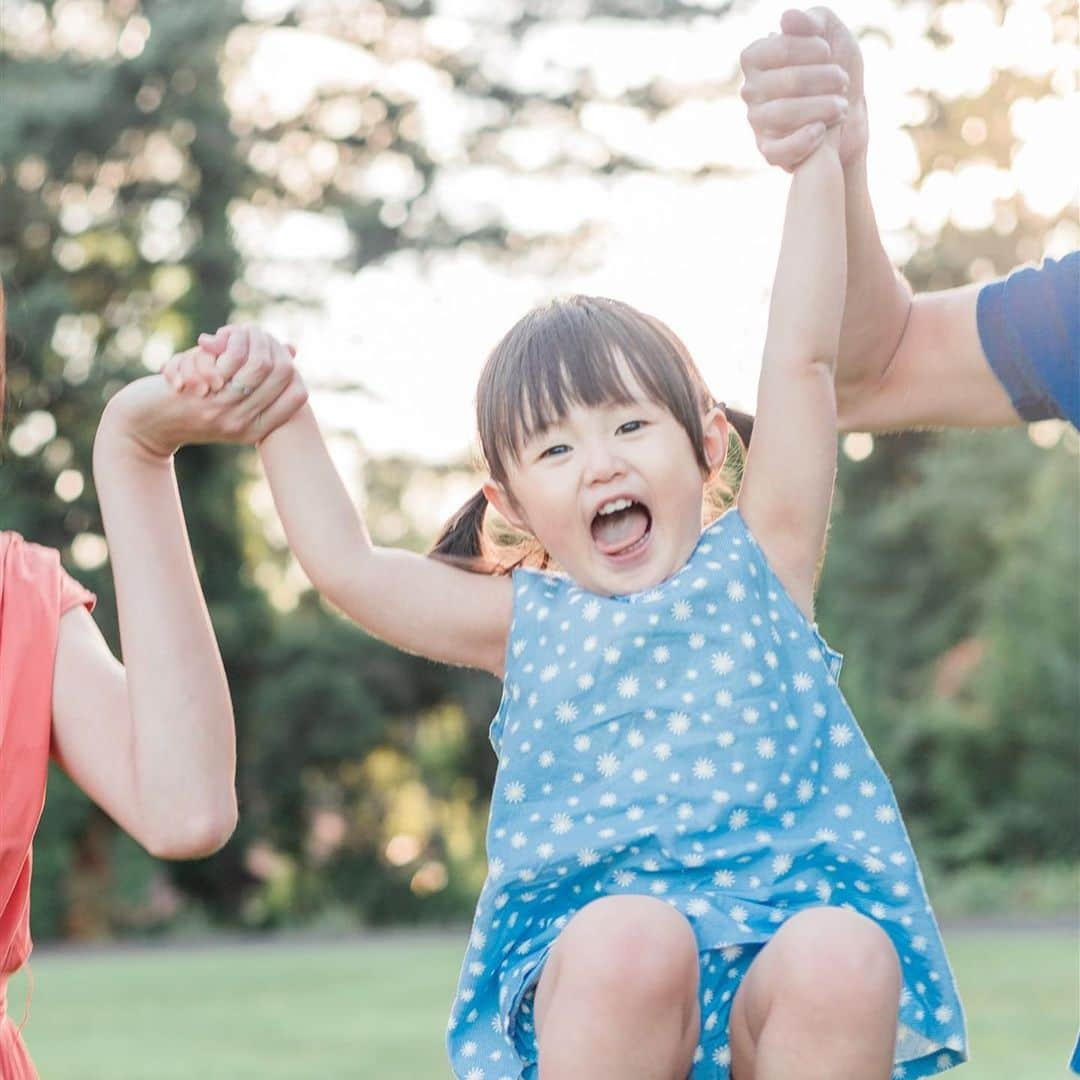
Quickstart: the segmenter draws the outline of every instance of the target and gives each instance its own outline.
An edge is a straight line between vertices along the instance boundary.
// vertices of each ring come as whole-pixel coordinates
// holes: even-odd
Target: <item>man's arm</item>
[[[873,289],[866,282],[849,288],[837,372],[838,423],[841,431],[883,432],[924,427],[996,427],[1020,424],[1021,419],[985,358],[977,331],[976,312],[979,284],[912,297],[903,283],[905,299],[899,320],[892,296],[883,289],[879,293],[881,325],[892,332],[898,323],[901,327],[895,349],[890,345],[890,333],[884,330],[875,337],[872,322],[875,302]],[[857,312],[866,312],[866,320],[860,327]]]
[[[1074,252],[1059,260],[1047,259],[1040,268],[1026,267],[992,283],[976,283],[912,297],[908,284],[894,269],[882,247],[870,199],[864,160],[851,162],[845,170],[849,275],[837,368],[838,423],[841,431],[884,431],[926,427],[1007,427],[1033,420],[1062,417],[1080,425],[1080,254]]]
[[[832,65],[841,67],[848,76],[849,109],[841,124],[839,151],[845,178],[845,218],[848,259],[847,290],[835,373],[839,429],[879,431],[925,426],[1000,426],[1020,423],[1020,418],[982,351],[976,319],[977,285],[912,298],[911,288],[893,266],[882,245],[869,191],[866,163],[868,128],[861,53],[852,32],[827,8],[785,12],[780,33],[751,44],[741,55],[750,120],[767,160],[789,170],[798,165],[799,130],[806,122],[800,105],[820,94],[821,56],[805,57],[810,42],[825,41]]]

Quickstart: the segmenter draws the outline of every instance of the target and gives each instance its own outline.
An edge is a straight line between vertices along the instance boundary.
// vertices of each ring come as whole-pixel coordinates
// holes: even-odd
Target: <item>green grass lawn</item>
[[[23,1033],[44,1080],[216,1080],[357,1077],[400,1080],[449,1077],[442,1039],[466,935],[402,935],[339,943],[306,942],[173,946],[36,955],[31,1017]],[[1063,1080],[1077,1024],[1077,941],[1068,931],[954,931],[945,935],[968,1015],[973,1062],[948,1075],[979,1080]],[[27,980],[21,973],[9,989],[9,1013],[20,1019]]]

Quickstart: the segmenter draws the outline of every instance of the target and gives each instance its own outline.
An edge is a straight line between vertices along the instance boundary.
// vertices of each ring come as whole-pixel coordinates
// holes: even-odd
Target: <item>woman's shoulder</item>
[[[0,572],[6,576],[16,574],[30,578],[47,578],[58,573],[60,566],[60,555],[56,549],[28,541],[20,533],[9,530],[0,530]]]
[[[57,605],[58,614],[63,614],[72,607],[83,605],[92,610],[95,603],[95,595],[81,585],[63,569],[59,550],[26,540],[21,534],[8,530],[0,530],[0,589],[5,597],[5,604],[20,597],[38,597],[50,606]]]

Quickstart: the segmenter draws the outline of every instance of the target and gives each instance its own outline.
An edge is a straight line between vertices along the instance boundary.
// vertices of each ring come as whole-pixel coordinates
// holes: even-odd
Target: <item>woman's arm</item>
[[[181,399],[157,376],[136,381],[118,393],[105,409],[94,446],[94,470],[115,580],[124,667],[112,656],[97,626],[82,607],[68,612],[61,621],[54,680],[53,749],[56,759],[78,785],[152,854],[169,858],[208,856],[232,834],[237,814],[234,786],[235,748],[232,711],[224,671],[194,567],[172,465],[172,451],[183,442],[203,442],[211,429],[228,424],[232,441],[253,442],[261,425],[269,426],[292,414],[306,397],[289,370],[278,373],[249,398]]]
[[[814,582],[824,543],[835,473],[837,430],[834,372],[846,284],[843,171],[835,148],[830,139],[795,169],[790,191],[779,258],[772,294],[753,437],[738,498],[739,508],[785,587],[802,610],[811,617]]]
[[[290,545],[306,574],[318,591],[369,632],[402,649],[443,662],[478,668],[502,676],[513,601],[510,578],[470,572],[412,552],[375,547],[332,462],[310,407],[306,407],[259,444],[273,496]]]

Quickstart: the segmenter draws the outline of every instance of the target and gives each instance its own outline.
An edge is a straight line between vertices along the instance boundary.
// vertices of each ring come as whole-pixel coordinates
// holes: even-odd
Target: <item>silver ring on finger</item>
[[[252,392],[252,388],[232,378],[228,383],[229,388],[235,392],[237,392],[246,397]]]

